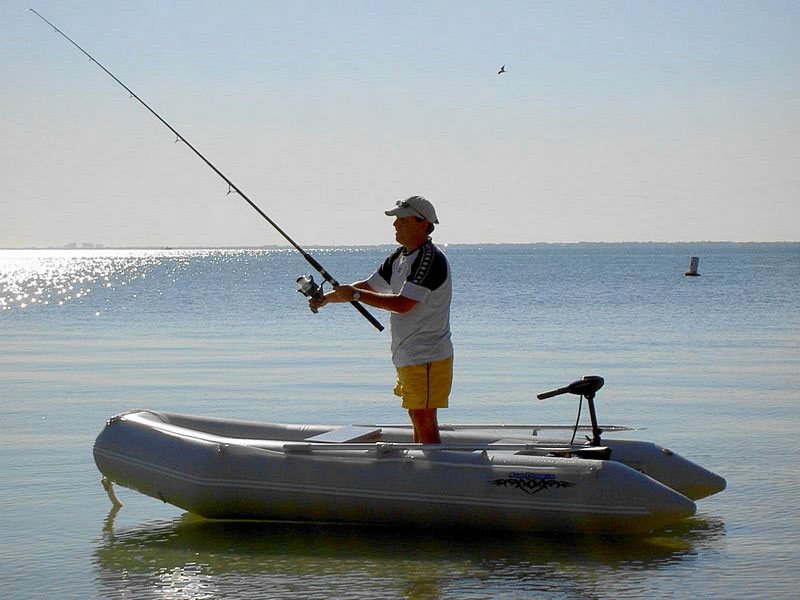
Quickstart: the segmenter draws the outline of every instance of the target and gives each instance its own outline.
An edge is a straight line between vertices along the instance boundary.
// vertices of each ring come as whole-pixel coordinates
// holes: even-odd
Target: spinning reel
[[[312,298],[320,302],[323,300],[324,293],[323,286],[324,282],[317,284],[312,275],[309,274],[298,277],[296,281],[296,287],[297,291],[307,297]]]

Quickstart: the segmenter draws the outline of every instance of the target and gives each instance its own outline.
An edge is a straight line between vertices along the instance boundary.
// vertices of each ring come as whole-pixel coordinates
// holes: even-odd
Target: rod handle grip
[[[383,331],[384,327],[360,302],[356,301],[352,301],[350,302],[375,328],[379,331]]]

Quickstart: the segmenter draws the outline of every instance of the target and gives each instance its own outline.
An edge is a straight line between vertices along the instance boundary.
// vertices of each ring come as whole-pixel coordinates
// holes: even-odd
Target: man
[[[449,319],[452,290],[449,264],[444,254],[434,245],[429,236],[439,222],[433,205],[422,196],[413,196],[398,203],[384,214],[394,217],[395,238],[400,245],[368,279],[337,287],[325,294],[322,302],[310,298],[309,305],[313,312],[329,303],[356,301],[391,312],[392,359],[397,371],[397,383],[393,392],[403,399],[403,407],[408,409],[414,432],[414,442],[440,443],[436,411],[447,406],[452,383],[453,357]]]

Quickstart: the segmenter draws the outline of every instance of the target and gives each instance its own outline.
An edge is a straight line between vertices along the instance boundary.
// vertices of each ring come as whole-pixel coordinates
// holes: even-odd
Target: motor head
[[[573,382],[567,386],[568,393],[589,397],[593,397],[596,392],[604,385],[604,380],[602,377],[594,375],[588,375],[579,380]]]

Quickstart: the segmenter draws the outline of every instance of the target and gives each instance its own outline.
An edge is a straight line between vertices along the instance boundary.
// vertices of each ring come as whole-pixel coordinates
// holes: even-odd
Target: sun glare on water
[[[154,252],[138,250],[20,250],[0,252],[0,311],[52,305],[59,306],[83,298],[99,287],[113,288],[117,285],[124,285],[132,280],[146,275],[145,271],[161,260]]]

